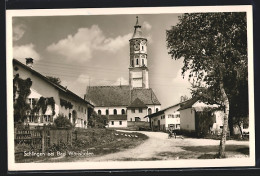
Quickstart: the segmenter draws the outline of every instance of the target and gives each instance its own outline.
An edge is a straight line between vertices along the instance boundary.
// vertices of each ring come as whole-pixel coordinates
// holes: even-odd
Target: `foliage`
[[[197,127],[196,132],[198,137],[204,137],[208,134],[209,130],[209,125],[212,125],[213,123],[212,112],[210,111],[205,111],[201,112],[196,112],[195,123],[197,124],[196,129]]]
[[[246,13],[238,12],[240,13],[199,13],[185,14],[179,17],[179,23],[166,32],[167,36],[166,40],[169,53],[173,58],[177,59],[184,58],[184,65],[182,69],[182,75],[189,70],[189,78],[193,80],[193,93],[202,95],[209,101],[215,102],[221,105],[225,112],[224,119],[223,131],[220,146],[220,157],[224,157],[225,145],[229,113],[229,107],[231,108],[230,112],[235,112],[238,106],[247,112],[247,101],[241,101],[240,97],[241,91],[240,87],[247,86],[247,67],[248,63],[247,58],[247,34]],[[238,98],[240,102],[236,104],[232,100]],[[243,98],[248,99],[245,93]]]
[[[69,109],[67,108],[72,109],[73,107],[73,105],[71,104],[72,103],[63,99],[60,99],[60,104],[63,108],[64,105],[65,109]]]
[[[59,128],[72,128],[73,125],[72,124],[68,118],[64,116],[59,114],[55,120],[54,121],[54,125]]]
[[[47,78],[52,82],[56,84],[60,85],[61,81],[60,78],[51,76],[46,76],[46,78]]]
[[[32,84],[32,82],[30,78],[28,78],[24,80],[20,78],[19,79],[19,74],[16,74],[13,80],[13,89],[14,107],[14,121],[16,122],[20,121],[24,121],[26,117],[26,111],[29,110],[30,110],[30,105],[26,102],[27,98],[30,94],[31,93],[30,88]],[[16,99],[15,99],[17,94],[18,94],[18,98]]]
[[[94,110],[91,114],[89,119],[88,120],[88,126],[93,127],[99,128],[103,128],[107,125],[108,121],[108,120],[107,116],[102,115],[98,115]]]
[[[39,113],[40,108],[42,110],[42,114],[46,114],[45,113],[47,109],[48,105],[50,105],[52,109],[52,115],[55,115],[55,101],[53,97],[46,98],[44,97],[40,97],[40,98],[37,102],[35,106],[33,108],[32,112],[34,113],[36,113],[34,112]]]

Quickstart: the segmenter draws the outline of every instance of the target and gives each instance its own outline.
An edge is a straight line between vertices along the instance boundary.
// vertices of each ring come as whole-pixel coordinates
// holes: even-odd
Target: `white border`
[[[252,6],[248,5],[240,5],[238,6],[210,6],[176,7],[156,7],[134,8],[103,8],[81,9],[65,9],[23,10],[6,10],[6,16],[7,58],[6,60],[7,64],[7,105],[8,109],[7,113],[8,123],[8,171],[43,170],[53,170],[88,169],[134,169],[179,168],[202,167],[224,167],[255,166],[255,144],[254,99],[253,50],[253,30],[252,23],[253,25]],[[14,163],[14,149],[13,106],[12,96],[13,92],[12,81],[13,77],[12,62],[13,55],[12,54],[12,17],[25,16],[61,16],[84,15],[101,15],[124,14],[157,14],[180,13],[191,13],[193,12],[247,12],[247,25],[248,47],[248,67],[249,89],[249,109],[250,143],[250,158],[244,158],[219,159],[209,160],[203,160],[199,159],[193,160],[156,161],[139,161],[101,162],[81,162],[59,163]]]

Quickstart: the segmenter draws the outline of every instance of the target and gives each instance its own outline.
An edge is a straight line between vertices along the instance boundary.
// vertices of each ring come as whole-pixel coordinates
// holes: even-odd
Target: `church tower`
[[[129,84],[133,90],[134,87],[135,88],[149,88],[148,72],[147,61],[147,39],[142,36],[141,26],[139,25],[138,20],[138,15],[136,18],[136,23],[134,27],[134,32],[132,38],[129,40],[130,44],[130,58],[129,77]]]

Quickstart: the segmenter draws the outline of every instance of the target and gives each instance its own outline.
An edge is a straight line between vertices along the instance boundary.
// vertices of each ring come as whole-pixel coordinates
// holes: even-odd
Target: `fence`
[[[72,144],[72,130],[62,129],[51,129],[51,127],[47,126],[43,126],[39,127],[39,126],[32,128],[28,126],[20,126],[15,128],[14,134],[15,140],[15,153],[17,154],[23,152],[25,151],[23,150],[28,150],[36,152],[45,152],[54,144],[58,145],[62,142],[67,144],[70,145]]]

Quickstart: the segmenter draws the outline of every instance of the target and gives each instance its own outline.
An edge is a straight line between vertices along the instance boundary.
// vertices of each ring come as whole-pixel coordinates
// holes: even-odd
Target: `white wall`
[[[119,128],[123,127],[127,127],[127,120],[114,120],[110,120],[108,126],[109,127]],[[120,123],[118,122],[122,121],[122,125],[120,125]],[[114,125],[112,125],[112,121],[114,122]]]
[[[190,108],[182,110],[180,110],[180,129],[183,130],[194,131],[195,129],[195,111]]]
[[[59,99],[58,90],[45,81],[41,79],[22,67],[18,65],[14,64],[12,68],[17,67],[18,69],[16,72],[13,68],[13,72],[14,76],[17,74],[19,74],[19,78],[25,79],[30,78],[32,82],[32,85],[30,89],[31,90],[31,94],[27,97],[30,98],[35,98],[39,99],[41,96],[46,98],[49,97],[53,97],[55,102],[55,110],[56,114],[53,116],[53,120],[56,118],[59,112]],[[50,106],[48,106],[45,114],[43,115],[52,115],[52,110]],[[38,123],[31,122],[30,125],[43,125],[43,123],[40,123],[40,118]]]
[[[145,117],[147,114],[147,110],[146,108],[142,108],[142,112],[140,114],[139,109],[140,108],[134,108],[135,110],[134,114],[132,111],[133,108],[128,108],[127,111],[127,121],[135,121],[135,117],[139,117],[140,119],[140,121],[144,121],[148,122],[148,118],[145,118]]]
[[[122,111],[123,108],[125,111],[125,115],[127,112],[126,106],[118,106],[116,107],[95,107],[94,109],[97,114],[99,109],[100,111],[101,109],[101,115],[106,115],[106,111],[108,108],[109,112],[109,115],[114,115],[114,109],[118,110],[117,111],[117,115],[122,115],[121,111]]]
[[[165,109],[164,115],[165,113],[165,127],[167,131],[169,124],[173,124],[176,127],[177,124],[180,128],[179,124],[180,126],[180,117],[177,116],[181,114],[179,113],[181,112],[177,111],[180,107],[181,106],[175,106],[170,108],[166,110]],[[173,116],[173,117],[171,116],[172,114]]]
[[[41,97],[45,97],[45,98],[49,97],[53,97],[55,102],[55,114],[53,117],[53,122],[59,114],[62,114],[68,117],[70,112],[71,114],[74,109],[75,109],[77,113],[78,120],[76,122],[76,127],[86,127],[84,126],[84,122],[85,120],[87,124],[87,110],[85,114],[85,109],[87,109],[88,105],[84,103],[79,100],[79,101],[76,100],[70,96],[65,94],[66,93],[60,93],[60,91],[52,85],[29,71],[18,65],[14,65],[13,67],[18,67],[18,71],[13,70],[15,76],[18,72],[20,78],[25,79],[29,78],[32,80],[31,93],[28,97],[29,98],[35,98],[39,99]],[[60,98],[69,101],[73,104],[73,109],[65,109],[65,107],[61,107],[60,104]],[[43,115],[52,115],[52,109],[50,105],[47,108],[46,113]],[[40,123],[40,119],[39,118],[38,123],[32,122],[30,122],[30,125],[43,125],[43,123]],[[78,106],[84,107],[83,108],[83,112],[78,110]]]

